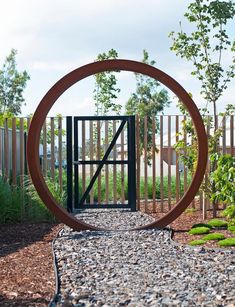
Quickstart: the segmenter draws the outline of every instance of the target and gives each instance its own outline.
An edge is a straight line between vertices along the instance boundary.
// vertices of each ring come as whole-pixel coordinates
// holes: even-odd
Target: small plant
[[[219,155],[218,153],[214,153],[212,159],[214,159],[217,163],[218,164],[216,170],[211,174],[211,178],[213,181],[215,186],[215,190],[212,194],[211,197],[211,201],[215,200],[218,202],[223,203],[229,205],[231,205],[231,214],[232,212],[233,217],[235,217],[235,206],[233,205],[235,202],[235,182],[234,178],[235,172],[235,157],[232,156],[228,154],[220,156]],[[229,212],[230,210],[228,210],[228,214]]]
[[[194,224],[191,228],[205,227],[212,229],[212,226],[208,224],[204,223],[196,223],[198,224]]]
[[[205,241],[201,239],[197,240],[194,240],[189,242],[189,245],[194,246],[201,245],[205,243]]]
[[[197,212],[197,209],[195,208],[189,208],[185,210],[185,213],[189,214],[193,214],[193,213]]]
[[[221,240],[225,239],[225,236],[221,233],[211,233],[207,235],[202,238],[202,240],[206,241],[215,240]]]
[[[235,205],[230,205],[223,211],[223,215],[225,216],[229,223],[230,226],[235,225]]]
[[[198,235],[205,234],[209,233],[210,229],[211,228],[205,227],[199,227],[195,228],[192,228],[188,233],[191,235]]]
[[[218,245],[222,247],[227,246],[235,246],[235,238],[229,238],[222,240],[218,242]]]
[[[210,219],[212,220],[208,221],[208,224],[212,226],[214,228],[222,228],[227,227],[228,223],[226,221],[218,219]]]
[[[229,226],[228,229],[228,230],[234,234],[235,234],[235,225],[231,225],[233,226]]]

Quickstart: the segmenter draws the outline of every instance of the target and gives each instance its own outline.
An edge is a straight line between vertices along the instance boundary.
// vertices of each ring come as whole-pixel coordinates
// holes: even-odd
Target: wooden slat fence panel
[[[155,135],[156,127],[156,121],[154,117],[152,120],[152,181],[153,189],[152,187],[153,197],[153,212],[156,212],[156,148],[155,150],[156,145],[155,141],[156,133]]]
[[[12,118],[12,184],[15,186],[17,183],[17,155],[16,138],[16,118]]]
[[[152,170],[147,164],[147,158],[148,140],[147,136],[150,120],[144,119],[144,151],[140,154],[140,131],[139,116],[136,117],[136,167],[137,189],[137,207],[139,210],[141,204],[140,189],[140,179],[144,174],[144,195],[142,196],[145,210],[148,210],[148,203],[149,199],[148,190],[148,185],[151,176],[151,184],[153,184],[153,190],[152,199],[154,212],[158,203],[156,186],[157,176],[160,176],[160,208],[162,212],[171,208],[174,193],[176,202],[180,199],[180,168],[182,167],[184,171],[183,180],[184,192],[187,188],[187,169],[179,160],[179,156],[174,151],[173,144],[179,140],[179,133],[181,116],[169,117],[160,115],[159,122],[160,133],[159,138],[160,144],[156,143],[155,133],[156,121],[152,120],[152,129],[153,133],[151,137],[152,149]],[[29,118],[20,118],[18,123],[18,119],[14,118],[4,120],[3,132],[0,136],[0,168],[3,172],[4,178],[8,180],[10,178],[13,185],[17,184],[18,174],[20,177],[20,185],[24,187],[24,176],[27,171],[25,164],[25,140],[24,133],[28,132],[30,122]],[[48,125],[44,124],[42,131],[43,145],[43,162],[42,169],[45,176],[49,173],[51,178],[54,179],[56,174],[55,165],[56,156],[55,149],[55,145],[58,141],[59,183],[61,190],[63,185],[62,178],[63,171],[62,166],[63,151],[62,140],[62,118],[58,118],[58,138],[55,134],[56,121],[53,117],[48,120]],[[220,142],[221,153],[230,153],[235,155],[234,140],[234,115],[222,121],[222,136]],[[101,160],[101,132],[100,121],[97,121],[97,130],[94,126],[94,122],[90,122],[89,131],[90,135],[89,154],[91,160],[96,159]],[[111,166],[105,165],[105,201],[110,202],[109,196],[110,190],[109,182],[112,168],[113,172],[113,176],[112,203],[118,203],[117,186],[117,175],[118,167],[115,165]],[[200,204],[204,218],[208,217],[208,210],[215,210],[209,202],[201,193],[199,196]],[[117,153],[116,145],[113,150],[113,159],[120,158],[124,160],[125,148],[125,133],[122,131],[120,146],[121,151]],[[104,135],[105,148],[107,148],[110,130],[115,135],[117,122],[113,120],[112,124],[105,124]],[[121,202],[125,202],[124,181],[127,169],[123,165],[120,167],[121,173]],[[166,177],[168,172],[167,191],[168,189],[168,206],[164,204],[164,172]],[[173,161],[175,161],[175,168],[176,182],[175,191],[172,190],[172,178],[174,169],[172,167]],[[101,176],[99,176],[98,183],[98,203],[101,203]],[[94,165],[89,165],[90,171],[87,176],[92,177],[94,172]],[[94,204],[94,192],[92,188],[90,195],[90,202]],[[210,170],[210,165],[208,162],[207,169],[207,173],[205,179],[207,185],[208,179],[208,174]],[[47,148],[50,148],[51,157],[48,163]],[[154,145],[159,146],[159,153],[154,152]],[[86,127],[83,131],[83,143],[85,143]],[[51,143],[47,145],[47,133],[50,137]],[[209,135],[211,131],[209,125],[206,128]],[[85,150],[83,153],[83,160],[86,156]],[[168,160],[168,165],[164,162],[164,158]],[[94,145],[94,140],[97,141],[95,149]],[[193,201],[191,207],[195,207]],[[95,132],[97,137],[93,136]],[[183,136],[186,142],[186,136]],[[142,160],[139,159],[142,154]],[[83,179],[83,187],[84,183],[84,174]]]
[[[109,166],[107,165],[105,165],[105,196],[106,202],[108,205],[109,201]],[[109,143],[109,122],[107,121],[105,121],[105,151],[107,151]]]
[[[9,178],[9,136],[8,123],[8,119],[6,118],[4,122],[4,167],[4,179],[7,181]]]
[[[187,188],[187,168],[185,164],[184,164],[183,168],[184,176],[184,193],[186,192]],[[187,136],[185,132],[184,133],[184,141],[186,145],[187,143]],[[186,117],[185,115],[183,120],[186,121]],[[186,151],[185,149],[185,153],[186,155]]]
[[[172,159],[171,148],[171,116],[168,116],[168,210],[171,210],[171,185],[172,181],[171,180],[171,163]]]
[[[83,119],[82,121],[82,151],[82,160],[85,161],[85,151],[86,143],[85,145],[86,139],[85,140],[86,131],[86,123]],[[84,193],[86,189],[86,167],[83,163],[82,168],[82,192],[84,195]],[[85,202],[86,204],[86,199]]]
[[[113,168],[113,203],[116,204],[117,202],[117,167],[114,163]],[[116,160],[117,156],[117,147],[115,143],[113,151],[113,159]],[[116,120],[114,120],[113,123],[113,137],[116,133]]]
[[[43,125],[43,173],[44,177],[47,177],[47,133],[46,120]]]
[[[230,154],[235,156],[234,140],[234,115],[231,115],[230,118]]]
[[[50,147],[51,151],[50,162],[50,171],[51,177],[54,182],[55,178],[55,125],[54,118],[53,116],[50,120],[50,127],[51,131],[50,132],[51,142]]]
[[[62,160],[62,117],[58,117],[58,161],[59,167],[58,165],[59,177],[59,182],[60,190],[62,193],[63,187],[63,182],[62,175],[63,177]]]
[[[121,168],[121,201],[123,205],[125,202],[125,183],[124,166],[122,163]],[[124,160],[125,156],[124,158],[124,149],[125,151],[124,142],[125,138],[124,133],[124,128],[121,133],[121,160]]]
[[[147,149],[148,141],[147,137],[148,129],[148,121],[147,116],[145,116],[144,121],[144,186],[145,204],[145,212],[149,211],[148,210],[148,162]]]
[[[177,152],[176,153],[176,180],[175,178],[176,182],[176,192],[175,190],[176,196],[176,202],[178,202],[180,198],[180,183],[179,179],[180,175],[179,168],[179,156]],[[177,143],[179,140],[179,117],[177,114],[175,124],[175,142]]]
[[[100,121],[97,121],[97,160],[100,160],[101,156],[101,130]],[[101,176],[99,173],[98,180],[98,202],[100,205],[101,201]]]
[[[94,134],[93,129],[93,125],[94,125],[93,121],[90,121],[90,141],[89,145],[90,151],[90,160],[93,160],[94,158],[94,143],[93,132]],[[93,186],[90,193],[90,203],[93,204],[94,202],[94,191]],[[90,168],[90,180],[92,179],[94,172],[93,166],[91,163]]]
[[[226,154],[226,116],[224,116],[222,123],[222,153],[225,154]]]
[[[161,114],[160,119],[160,188],[161,206],[161,212],[163,212],[164,208],[164,188],[163,183],[164,177],[163,160],[163,117]]]

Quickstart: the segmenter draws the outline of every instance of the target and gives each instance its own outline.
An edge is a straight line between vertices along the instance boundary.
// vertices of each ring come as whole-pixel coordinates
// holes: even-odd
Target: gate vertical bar
[[[129,204],[131,208],[131,211],[136,211],[136,166],[135,139],[135,116],[130,116],[128,122],[128,198]]]
[[[79,165],[80,164],[76,163],[74,165],[74,208],[77,209],[78,209],[79,205]],[[74,118],[74,156],[74,161],[78,161],[79,160],[78,147],[78,120],[75,116]]]
[[[73,178],[72,163],[73,165],[72,156],[72,118],[71,116],[67,116],[66,119],[66,145],[67,165],[67,210],[68,212],[72,212],[73,208],[73,183],[72,176]]]

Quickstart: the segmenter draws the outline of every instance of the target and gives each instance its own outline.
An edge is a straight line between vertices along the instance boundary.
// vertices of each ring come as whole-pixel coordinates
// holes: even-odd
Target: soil
[[[0,306],[47,306],[55,293],[55,281],[52,250],[51,245],[53,240],[63,225],[61,224],[37,223],[39,224],[26,224],[0,225]],[[174,235],[173,239],[178,243],[185,244],[192,240],[200,238],[200,236],[190,236],[187,232],[193,224],[202,222],[202,212],[191,210],[185,212],[176,220],[170,225],[174,230]],[[150,203],[148,213],[159,219],[162,214],[159,209],[155,213]],[[208,241],[203,247],[218,248],[216,242]],[[216,232],[224,233],[226,237],[233,236],[227,230],[216,230]],[[208,211],[208,219],[212,218],[212,212]],[[141,208],[143,211],[143,204]],[[235,249],[233,246],[231,249]]]

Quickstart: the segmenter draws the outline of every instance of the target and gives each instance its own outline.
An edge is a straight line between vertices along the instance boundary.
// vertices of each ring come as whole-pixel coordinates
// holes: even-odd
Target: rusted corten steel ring
[[[166,215],[150,224],[133,229],[134,230],[157,228],[163,228],[168,225],[178,217],[188,206],[192,201],[198,191],[204,175],[206,167],[208,153],[207,138],[203,122],[199,112],[195,104],[189,95],[179,83],[162,71],[156,68],[140,62],[120,59],[118,60],[108,60],[91,63],[83,66],[69,73],[62,78],[48,91],[39,104],[32,119],[29,131],[27,145],[27,153],[28,165],[31,177],[35,187],[40,197],[48,208],[60,221],[77,231],[84,230],[105,230],[100,228],[87,224],[77,219],[70,214],[56,202],[49,190],[42,175],[39,160],[39,147],[40,133],[44,122],[49,111],[59,97],[69,88],[77,82],[89,76],[106,71],[110,71],[121,70],[144,74],[157,80],[167,87],[181,100],[188,110],[190,114],[194,124],[198,139],[198,156],[197,167],[191,184],[185,194],[179,201]]]

